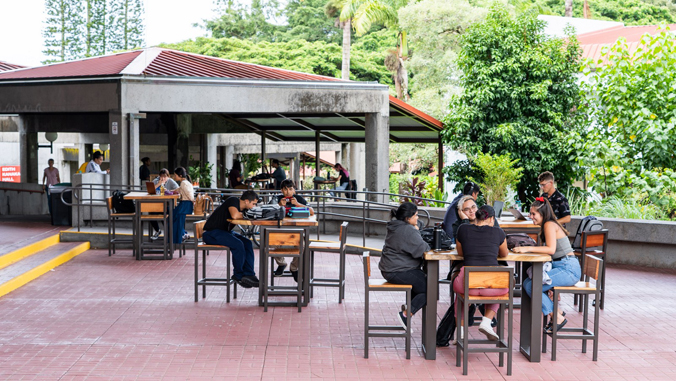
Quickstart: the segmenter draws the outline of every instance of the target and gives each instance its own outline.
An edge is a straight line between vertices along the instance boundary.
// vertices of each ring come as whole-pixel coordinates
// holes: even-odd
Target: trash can
[[[58,184],[50,187],[51,203],[52,213],[51,217],[52,221],[52,225],[59,226],[72,226],[72,206],[64,204],[61,198],[63,192],[63,199],[68,203],[72,202],[72,190],[64,191],[71,186],[64,184]]]

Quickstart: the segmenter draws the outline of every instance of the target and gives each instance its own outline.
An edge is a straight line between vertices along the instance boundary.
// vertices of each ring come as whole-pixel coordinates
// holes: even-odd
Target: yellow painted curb
[[[0,269],[8,266],[24,258],[34,254],[60,242],[60,235],[56,234],[47,238],[11,252],[4,255],[0,256]]]
[[[0,286],[0,297],[5,295],[12,291],[16,290],[22,286],[66,262],[67,262],[78,255],[90,249],[90,242],[85,242],[50,260],[16,277],[1,285]]]

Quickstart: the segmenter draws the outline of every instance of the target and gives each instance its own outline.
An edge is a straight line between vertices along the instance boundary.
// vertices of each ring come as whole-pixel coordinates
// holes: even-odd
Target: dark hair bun
[[[485,205],[478,209],[475,215],[477,219],[482,221],[488,219],[486,218],[495,217],[495,213],[494,208],[488,205]]]

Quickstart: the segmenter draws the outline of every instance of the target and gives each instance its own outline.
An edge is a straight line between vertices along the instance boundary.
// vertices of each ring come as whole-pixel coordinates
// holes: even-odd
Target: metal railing
[[[366,237],[371,235],[370,224],[386,224],[389,220],[389,215],[384,219],[372,218],[372,212],[388,212],[399,205],[402,200],[408,200],[418,204],[449,205],[451,202],[386,192],[374,192],[364,188],[363,191],[317,189],[313,190],[299,190],[295,193],[308,198],[308,205],[313,207],[319,223],[317,230],[317,239],[320,239],[320,230],[326,235],[326,228],[327,216],[332,216],[344,221],[354,221],[362,223],[362,236],[363,246],[366,246]],[[106,207],[105,198],[101,199],[91,197],[95,191],[103,191],[106,198],[116,190],[125,191],[136,191],[145,190],[141,186],[110,184],[86,184],[65,188],[61,195],[61,202],[77,209],[77,227],[79,233],[83,208],[89,208],[89,225],[93,227],[93,209],[97,207]],[[195,188],[196,192],[208,194],[214,201],[214,207],[218,206],[222,200],[230,196],[240,196],[243,189],[210,188]],[[280,194],[280,190],[264,189],[257,189],[256,192],[264,203],[269,203]],[[419,216],[425,220],[424,227],[430,226],[433,221],[444,219],[431,215],[427,209],[419,208]],[[63,199],[63,194],[69,191],[73,191],[73,201],[69,203]],[[355,211],[360,210],[362,215],[339,213],[335,210]],[[352,197],[338,197],[339,192]],[[88,199],[83,199],[83,194],[91,195]],[[332,202],[326,203],[330,200],[339,201],[340,203]],[[393,197],[397,201],[392,201]]]

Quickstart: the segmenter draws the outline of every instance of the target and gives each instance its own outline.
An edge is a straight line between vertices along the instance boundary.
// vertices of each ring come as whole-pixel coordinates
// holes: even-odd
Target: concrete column
[[[296,187],[300,189],[300,154],[296,153],[295,157],[291,160],[291,174],[292,180],[293,180]]]
[[[389,183],[389,116],[384,116],[380,113],[366,113],[365,140],[365,173],[368,189],[373,191],[381,192],[388,189]],[[372,198],[372,201],[377,201],[384,202],[383,196],[376,198]]]
[[[357,181],[357,190],[361,191],[363,189],[368,187],[365,181],[366,178],[365,173],[365,153],[364,149],[365,145],[364,143],[349,143],[350,161],[350,167],[347,167],[350,173],[350,178]],[[363,195],[358,195],[358,198],[362,199]]]
[[[110,140],[110,184],[115,185],[119,185],[134,184],[129,182],[130,177],[129,174],[130,161],[129,156],[129,129],[126,115],[118,111],[110,111],[108,125]]]
[[[206,145],[205,145],[207,152],[206,154],[208,163],[213,164],[211,171],[211,175],[212,179],[210,188],[217,188],[217,174],[218,170],[217,159],[217,150],[218,138],[216,134],[206,134]]]
[[[129,126],[129,185],[140,185],[140,167],[142,163],[140,161],[140,151],[139,147],[140,141],[140,120],[132,117],[131,113],[126,114]],[[111,173],[113,167],[111,161]]]
[[[350,169],[351,167],[350,153],[349,150],[350,144],[344,143],[342,144],[341,145],[341,164],[346,168]]]
[[[342,158],[342,151],[335,151],[335,163],[344,163],[344,160]]]
[[[230,145],[225,147],[225,165],[228,170],[232,168],[233,164],[234,156],[234,146]]]
[[[37,147],[38,143],[37,138],[37,133],[30,132],[29,124],[31,123],[28,117],[22,115],[18,119],[19,145],[20,161],[19,159],[21,178],[21,183],[38,183],[38,179],[37,172],[38,168],[37,157]]]

